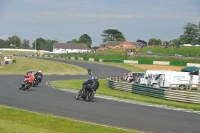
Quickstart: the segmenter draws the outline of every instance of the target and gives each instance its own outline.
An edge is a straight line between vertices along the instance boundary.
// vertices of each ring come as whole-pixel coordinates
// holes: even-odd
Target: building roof
[[[64,49],[89,49],[87,50],[91,49],[84,43],[59,43],[55,42],[53,46],[55,47],[53,48]]]
[[[144,45],[142,42],[129,42],[132,44],[136,46],[140,47]]]
[[[116,46],[126,41],[110,41],[108,42],[107,42],[103,44],[100,45],[100,47],[105,46],[103,45],[110,46]]]

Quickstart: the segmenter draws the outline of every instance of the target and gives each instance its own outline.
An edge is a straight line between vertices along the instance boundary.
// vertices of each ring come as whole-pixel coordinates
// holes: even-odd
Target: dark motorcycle
[[[88,74],[91,75],[92,73],[92,72],[89,68],[88,70]]]
[[[35,78],[32,85],[33,87],[37,86],[40,82],[41,81],[41,77],[39,76],[35,77]]]
[[[93,98],[95,94],[95,91],[91,89],[85,89],[87,88],[85,84],[82,89],[79,91],[78,92],[75,97],[76,100],[79,100],[81,97],[83,100],[90,101],[93,99]]]

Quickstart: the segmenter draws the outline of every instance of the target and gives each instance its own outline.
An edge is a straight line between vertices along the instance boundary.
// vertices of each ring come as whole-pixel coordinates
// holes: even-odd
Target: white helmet
[[[42,73],[42,71],[40,69],[38,72]]]

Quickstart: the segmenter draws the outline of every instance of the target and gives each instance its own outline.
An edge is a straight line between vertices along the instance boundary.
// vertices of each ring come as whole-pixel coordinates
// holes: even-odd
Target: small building
[[[86,53],[91,52],[91,49],[84,43],[61,43],[55,42],[53,46],[53,52],[51,53]]]
[[[121,41],[109,41],[111,42],[107,42],[103,44],[102,43],[99,47],[99,50],[111,49],[115,48],[119,48],[132,49],[140,48],[144,46],[144,44],[140,42],[135,42]]]

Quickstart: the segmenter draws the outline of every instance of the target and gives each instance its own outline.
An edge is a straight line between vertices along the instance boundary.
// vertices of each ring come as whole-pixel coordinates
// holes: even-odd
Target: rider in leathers
[[[82,84],[87,86],[85,87],[87,88],[83,87],[83,88],[87,89],[91,89],[95,91],[96,93],[96,91],[99,87],[99,83],[98,78],[96,78],[93,76],[91,76],[90,79],[89,79]]]
[[[43,77],[42,71],[39,70],[36,74],[35,72],[35,78],[38,79],[39,83],[42,81],[42,77]],[[40,78],[39,79],[39,77],[40,77]]]

